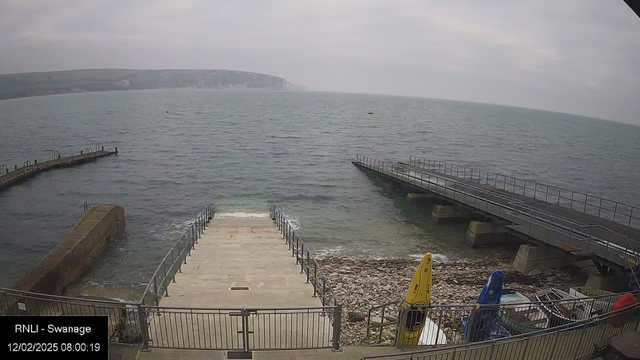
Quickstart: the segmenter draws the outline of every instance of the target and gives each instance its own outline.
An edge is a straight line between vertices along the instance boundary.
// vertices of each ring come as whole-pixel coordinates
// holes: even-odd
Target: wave
[[[268,213],[258,213],[236,212],[232,212],[230,213],[220,213],[215,214],[215,217],[224,218],[261,218],[268,217],[271,215]]]
[[[315,257],[318,259],[323,259],[326,257],[340,256],[343,252],[343,247],[341,246],[337,246],[335,247],[322,249],[318,251],[315,252]]]
[[[446,256],[441,254],[432,254],[432,261],[442,262],[446,262],[450,259]],[[424,254],[412,254],[408,257],[416,260],[420,260],[423,258]]]

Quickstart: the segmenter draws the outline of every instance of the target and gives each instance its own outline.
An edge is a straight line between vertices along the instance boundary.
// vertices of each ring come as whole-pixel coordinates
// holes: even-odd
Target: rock
[[[395,336],[393,332],[389,329],[384,329],[382,332],[382,339],[385,340],[394,340],[395,338]]]
[[[400,301],[406,292],[416,267],[416,259],[354,259],[338,257],[330,257],[318,260],[332,283],[336,296],[343,301],[343,319],[341,341],[345,346],[394,344],[393,326],[389,326],[373,328],[367,337],[367,316],[369,309],[375,306]],[[537,269],[532,272],[532,277],[515,271],[511,266],[513,259],[509,258],[490,258],[463,262],[459,261],[451,261],[433,262],[433,284],[431,298],[432,304],[473,304],[481,290],[490,271],[495,268],[505,269],[505,288],[511,288],[529,296],[544,286],[548,278],[555,276],[554,287],[569,287],[568,281],[575,283],[583,276],[581,269]],[[386,308],[383,324],[397,322],[398,305],[394,304]],[[443,329],[449,329],[455,337],[458,333],[459,319],[443,318]],[[372,324],[380,323],[380,308],[376,313],[377,317],[372,317]],[[343,274],[344,269],[352,274]],[[378,337],[382,337],[379,344]]]
[[[527,275],[534,276],[542,274],[542,270],[538,269],[534,269],[530,271],[529,271]]]
[[[361,314],[353,312],[349,312],[348,315],[348,321],[351,322],[360,322],[365,320],[365,317]]]
[[[382,323],[382,321],[381,317],[376,316],[372,316],[370,319],[370,324],[373,325],[378,325]],[[387,320],[386,317],[385,320]]]
[[[552,282],[556,281],[557,277],[555,276],[550,276],[548,277],[547,277],[546,281],[549,283],[554,283]]]

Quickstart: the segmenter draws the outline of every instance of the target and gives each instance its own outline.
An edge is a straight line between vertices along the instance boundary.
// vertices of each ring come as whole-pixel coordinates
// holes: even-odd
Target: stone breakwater
[[[411,259],[356,259],[340,257],[327,257],[319,261],[329,279],[337,295],[343,302],[343,344],[348,345],[374,344],[377,338],[373,336],[367,338],[366,333],[368,308],[403,298],[419,261]],[[434,261],[433,268],[432,304],[466,304],[475,302],[491,270],[500,268],[505,274],[505,288],[515,289],[528,296],[543,288],[554,287],[566,290],[571,287],[584,285],[588,277],[587,270],[574,267],[544,270],[535,275],[523,275],[512,268],[512,259],[495,257],[476,260],[438,262]],[[394,337],[390,329],[383,331],[383,342],[391,343]],[[392,312],[392,322],[397,313],[397,306]],[[389,321],[385,315],[385,322]]]

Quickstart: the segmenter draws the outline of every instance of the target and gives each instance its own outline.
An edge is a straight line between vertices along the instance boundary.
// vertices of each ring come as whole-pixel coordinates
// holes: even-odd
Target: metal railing
[[[339,306],[298,308],[256,309],[236,308],[192,308],[144,306],[149,322],[149,346],[163,348],[233,350],[248,353],[254,350],[325,349],[323,348],[339,349],[339,335],[336,339],[336,323],[330,319],[339,319]]]
[[[474,194],[477,189],[470,188],[468,184],[445,177],[410,169],[389,161],[380,160],[357,154],[356,162],[379,173],[437,194],[462,204],[495,216],[519,226],[514,228],[520,233],[551,244],[566,244],[577,247],[586,254],[592,254],[623,267],[636,271],[639,263],[638,258],[640,246],[636,240],[605,228],[592,225],[578,223],[554,214],[529,207],[519,201],[506,201],[502,203]]]
[[[35,170],[39,170],[34,166],[38,165],[39,168],[46,168],[50,166],[54,166],[59,165],[60,161],[59,160],[63,159],[58,150],[51,150],[50,155],[51,159],[39,163],[36,158],[33,162],[30,160],[24,161],[22,167],[18,167],[16,164],[13,171],[9,171],[5,164],[0,166],[0,185],[9,180],[1,178],[1,177],[7,175],[12,174],[12,178],[17,175],[28,174]],[[80,155],[75,156],[93,154],[93,157],[98,157],[98,151],[104,151],[104,147],[102,143],[97,144],[101,147],[102,150],[93,151],[93,148],[86,148],[82,151],[80,151]],[[117,146],[114,151],[117,153]],[[19,171],[21,173],[15,173]]]
[[[409,165],[429,170],[439,172],[447,175],[521,195],[560,206],[615,222],[624,225],[640,229],[640,209],[634,206],[600,197],[538,182],[514,177],[498,173],[485,171],[443,162],[410,156]]]
[[[110,300],[87,298],[78,298],[36,293],[3,288],[0,288],[0,315],[15,315],[32,316],[36,315],[55,316],[107,316],[109,340],[111,342],[135,345],[144,345],[143,331],[145,327],[144,313],[140,304],[131,302],[121,302]]]
[[[208,349],[225,350],[249,353],[253,350],[285,349],[340,349],[342,306],[335,296],[330,283],[315,260],[310,258],[310,253],[299,239],[294,246],[293,239],[294,233],[288,230],[285,236],[296,259],[301,265],[301,273],[306,272],[307,281],[314,283],[314,296],[320,296],[324,305],[320,307],[231,309],[227,308],[177,307],[160,307],[161,296],[169,296],[168,288],[196,245],[207,224],[214,217],[214,206],[208,205],[198,215],[193,223],[165,256],[149,281],[141,298],[136,302],[121,302],[108,300],[79,298],[42,294],[0,288],[0,315],[104,315],[109,317],[109,340],[113,342],[141,346],[144,350],[152,347],[190,349]],[[290,223],[281,218],[282,229],[291,229]],[[150,302],[156,305],[144,305]]]
[[[187,263],[187,258],[191,253],[209,222],[215,216],[215,209],[213,205],[209,204],[198,214],[191,225],[169,251],[162,260],[148,283],[140,300],[143,305],[149,301],[148,296],[158,307],[161,296],[169,296],[168,288],[170,283],[175,281],[175,274],[182,271],[182,265]]]
[[[292,252],[292,257],[296,257],[296,264],[300,264],[300,273],[306,275],[307,283],[312,283],[314,290],[314,297],[319,297],[323,306],[341,306],[341,302],[336,296],[330,281],[316,260],[315,256],[311,256],[312,252],[310,248],[301,240],[288,219],[281,209],[274,205],[272,217],[281,233],[288,247]]]
[[[439,346],[482,341],[537,331],[595,317],[610,312],[613,304],[625,293],[618,293],[593,297],[548,301],[535,301],[512,304],[484,305],[474,304],[436,304],[406,308],[401,305],[404,301],[400,300],[372,307],[368,310],[367,329],[367,338],[374,343],[401,346],[403,337],[403,319],[412,318],[407,314],[411,312],[427,319],[422,335],[425,341],[416,345]],[[383,338],[383,329],[389,329],[395,340],[390,343]],[[634,291],[632,295],[639,296],[640,291]]]
[[[435,360],[472,359],[477,360],[510,359],[548,359],[567,360],[581,358],[593,353],[595,349],[594,343],[614,336],[623,332],[634,331],[638,330],[640,303],[590,319],[560,326],[555,328],[537,331],[507,338],[491,340],[468,344],[450,346],[426,350],[406,352],[386,355],[367,356],[363,359],[414,360]]]

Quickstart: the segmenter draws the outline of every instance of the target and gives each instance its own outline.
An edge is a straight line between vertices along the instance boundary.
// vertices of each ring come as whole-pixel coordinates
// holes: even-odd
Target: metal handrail
[[[499,189],[528,197],[592,215],[609,220],[606,216],[607,212],[613,213],[613,222],[632,227],[633,219],[640,220],[640,214],[635,217],[634,212],[640,212],[640,208],[635,206],[600,197],[530,180],[522,179],[500,173],[478,170],[468,167],[449,163],[410,156],[409,160],[411,165],[465,179]],[[616,221],[618,215],[628,218],[628,222],[624,224]],[[598,210],[597,215],[587,211],[588,207]],[[565,206],[561,199],[569,200],[569,207]],[[581,210],[574,207],[574,203],[583,205]],[[599,204],[590,203],[588,199],[592,199]],[[585,200],[576,199],[576,194]],[[556,189],[558,192],[550,192],[550,189]],[[628,207],[628,213],[622,210]],[[544,198],[537,196],[544,193]],[[502,187],[498,187],[498,183],[502,183]],[[603,203],[611,205],[603,207]],[[556,198],[558,201],[549,201]],[[521,193],[516,189],[522,189]],[[565,195],[570,193],[571,197]],[[507,181],[512,178],[512,182]],[[533,187],[527,186],[533,184]]]
[[[562,334],[566,334],[570,331],[581,330],[586,330],[587,328],[605,324],[609,321],[619,319],[628,324],[627,320],[632,319],[632,324],[636,325],[627,329],[629,331],[635,331],[637,326],[637,312],[640,307],[640,302],[634,305],[604,314],[590,319],[567,324],[549,329],[544,329],[530,333],[502,338],[471,343],[459,344],[417,351],[401,352],[394,354],[376,355],[363,357],[364,360],[371,359],[414,359],[418,357],[421,359],[427,359],[431,352],[440,358],[444,358],[448,351],[452,351],[454,355],[459,350],[465,348],[476,350],[488,347],[492,349],[505,343],[512,344],[516,342],[527,342],[533,339],[545,336],[556,337]],[[576,355],[569,358],[572,359],[587,355],[593,348],[591,343],[586,347],[579,347],[582,344],[584,332],[582,332],[580,339],[576,345]],[[525,358],[527,347],[525,347],[524,352],[520,358]],[[594,342],[600,339],[589,338],[589,341]],[[588,352],[585,354],[579,354],[580,350]],[[600,335],[606,339],[604,332]],[[532,349],[533,352],[538,349]]]
[[[197,215],[195,220],[168,252],[162,260],[149,281],[139,302],[144,305],[148,294],[153,294],[156,306],[159,306],[159,301],[162,296],[169,296],[168,289],[170,279],[175,283],[175,274],[181,271],[182,263],[186,264],[186,257],[191,255],[191,250],[195,249],[198,239],[204,231],[206,225],[215,216],[215,207],[210,203]]]
[[[64,301],[68,303],[81,303],[85,302],[92,303],[98,303],[114,305],[136,305],[136,302],[121,301],[102,299],[84,298],[50,294],[39,293],[8,288],[0,287],[0,293],[4,293],[12,295],[17,296],[39,300],[55,300]]]
[[[296,256],[296,264],[300,264],[301,269],[301,273],[306,273],[307,283],[311,282],[314,288],[314,296],[320,297],[322,305],[324,306],[330,303],[332,298],[334,307],[342,303],[335,293],[330,281],[315,258],[310,255],[314,252],[300,239],[289,220],[277,205],[273,205],[273,212],[272,217],[280,230],[286,243],[292,251],[292,256]],[[322,278],[322,284],[318,281]],[[327,293],[331,297],[327,298]]]
[[[426,169],[431,170],[460,178],[459,170],[460,166],[432,160],[422,159],[410,156],[410,166],[412,166],[424,169],[426,163]],[[524,180],[523,190],[522,194],[516,192],[518,178],[513,177],[513,182],[512,193],[525,196],[529,196],[526,190],[534,190],[532,198],[542,201],[542,199],[538,198],[537,193],[545,194],[545,202],[549,203],[548,192],[549,185],[543,184],[528,180]],[[609,238],[614,234],[626,240],[627,244],[627,249],[631,249],[632,258],[636,264],[640,264],[640,252],[636,251],[636,247],[629,237],[598,224],[583,225],[578,228],[599,228],[609,232]],[[475,180],[478,184],[491,186],[498,189],[496,182],[492,185],[489,180],[491,172],[485,172],[486,176],[482,178],[481,174],[482,170],[477,170],[469,168],[471,174],[470,181],[474,181],[473,175],[476,170],[479,175]],[[638,270],[629,265],[632,279],[638,288],[640,288],[640,281],[635,273]],[[586,205],[595,206],[586,202],[589,197],[594,198],[595,196],[585,194],[585,205],[582,212],[586,214]],[[558,188],[558,202],[549,202],[559,206],[563,206],[560,202],[562,188]],[[631,227],[633,211],[632,206],[630,213],[624,215],[629,217],[629,222],[627,226]],[[467,168],[464,166],[462,178],[466,180]],[[624,257],[626,261],[629,256],[629,251],[624,251]],[[527,188],[527,182],[535,184],[533,188]],[[538,190],[539,185],[545,186],[545,191]],[[571,222],[570,231],[577,224]],[[505,180],[503,190],[509,191],[506,187],[506,177]],[[498,175],[503,176],[507,176],[498,173],[494,173],[496,180]],[[577,210],[573,208],[573,194],[571,210]],[[602,217],[599,209],[597,217]],[[453,173],[454,165],[456,170],[455,174]],[[615,222],[615,213],[612,221]],[[602,198],[600,198],[600,204],[602,204]],[[447,168],[451,170],[447,173]],[[485,179],[484,184],[481,179]],[[438,164],[437,169],[435,164]],[[612,202],[614,201],[603,199]],[[639,242],[635,239],[634,242]],[[626,206],[631,205],[622,204]]]
[[[503,312],[513,309],[520,311],[527,309],[538,309],[544,306],[550,308],[560,305],[567,311],[577,311],[583,314],[597,310],[599,311],[604,310],[609,311],[614,302],[620,298],[624,293],[630,293],[636,297],[640,297],[640,290],[635,291],[565,300],[533,301],[519,303],[497,304],[436,304],[420,305],[418,308],[430,314],[431,320],[437,324],[442,324],[442,319],[459,318],[464,315]],[[403,299],[398,300],[379,305],[374,306],[368,309],[367,326],[367,338],[372,334],[377,335],[377,344],[382,343],[382,333],[384,328],[395,327],[402,316],[403,306],[402,308]],[[379,323],[372,323],[371,320],[375,316],[375,313],[381,314]],[[396,320],[384,322],[386,315],[387,318],[390,313]],[[473,338],[475,334],[471,333],[469,337]],[[449,339],[450,343],[457,340]],[[458,339],[463,340],[463,336]]]
[[[431,174],[420,172],[420,177],[415,176],[399,171],[399,167],[394,163],[357,154],[356,162],[366,165],[372,169],[381,173],[397,177],[404,181],[421,186],[425,186],[428,191],[439,193],[453,192],[453,199],[470,204],[466,199],[472,199],[474,207],[487,211],[490,206],[498,208],[498,216],[517,224],[516,219],[522,220],[526,223],[517,225],[529,225],[529,235],[533,224],[540,226],[547,230],[547,239],[552,231],[568,239],[569,243],[573,240],[580,242],[588,241],[587,250],[591,247],[591,241],[606,247],[605,254],[611,249],[620,253],[622,258],[627,258],[629,250],[610,241],[612,234],[611,230],[607,230],[609,235],[608,240],[600,239],[592,234],[580,233],[581,227],[586,229],[587,225],[583,225],[549,214],[547,218],[532,213],[540,211],[523,205],[518,205],[529,213],[518,209],[514,206],[509,206],[483,198],[457,188],[448,186],[450,182],[456,185],[467,185],[465,183]],[[627,242],[639,242],[625,236]],[[632,255],[637,258],[639,254],[633,250]],[[558,229],[568,231],[568,235]],[[484,204],[484,209],[477,204]],[[581,236],[575,238],[572,234]],[[413,172],[418,174],[418,170]]]
[[[145,305],[144,308],[149,309],[157,309],[159,308],[169,310],[173,309],[180,310],[223,310],[227,311],[240,310],[245,309],[241,307],[236,308],[230,307],[192,307],[170,306],[165,306]],[[336,307],[332,305],[332,306],[301,307],[293,307],[271,308],[251,308],[252,310],[261,311],[277,311],[300,310],[319,310],[332,309]]]

